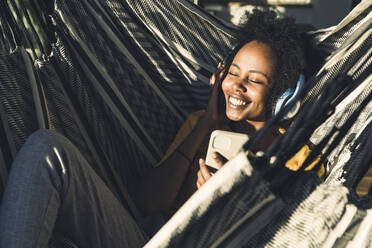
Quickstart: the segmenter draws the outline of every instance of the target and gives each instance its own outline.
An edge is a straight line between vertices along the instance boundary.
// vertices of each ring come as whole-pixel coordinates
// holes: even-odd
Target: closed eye
[[[231,72],[228,72],[229,75],[233,76],[237,76],[239,75]]]
[[[252,80],[248,79],[248,81],[256,84],[266,84],[264,82]]]

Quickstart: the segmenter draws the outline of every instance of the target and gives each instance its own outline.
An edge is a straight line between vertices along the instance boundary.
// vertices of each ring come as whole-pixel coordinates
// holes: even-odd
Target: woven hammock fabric
[[[0,81],[3,91],[0,97],[4,112],[13,119],[6,119],[11,131],[11,138],[8,143],[16,152],[30,134],[39,128],[55,129],[69,138],[87,158],[96,171],[137,218],[136,211],[128,192],[134,181],[161,158],[186,115],[191,112],[206,107],[210,89],[208,83],[210,74],[233,42],[236,29],[211,16],[198,7],[186,1],[176,0],[137,1],[99,0],[73,0],[69,1],[57,0],[51,17],[57,35],[55,44],[50,44],[51,52],[37,57],[32,71],[26,64],[28,59],[17,50],[0,57]],[[317,86],[307,94],[306,103],[311,103],[327,84],[331,83],[341,73],[350,71],[355,81],[365,79],[365,72],[370,69],[370,36],[356,31],[370,28],[370,19],[371,2],[362,1],[340,25],[323,32],[314,32],[311,36],[315,50],[324,52],[326,61],[320,74],[312,77],[311,82],[316,82]],[[2,25],[1,43],[3,52],[12,47],[6,25]]]
[[[42,125],[39,121],[38,114],[35,110],[37,107],[38,94],[35,92],[36,88],[36,82],[34,77],[32,65],[27,57],[25,50],[18,46],[12,54],[0,57],[0,99],[4,113],[4,117],[12,135],[9,141],[13,157],[15,156],[15,152],[22,146],[28,136]]]
[[[357,6],[360,11],[351,13],[351,16],[356,17],[357,22],[350,22],[350,26],[344,29],[337,27],[333,28],[337,30],[338,40],[336,37],[331,43],[340,43],[334,51],[329,50],[328,61],[333,60],[333,63],[325,64],[323,69],[326,73],[320,73],[311,79],[313,84],[317,85],[319,91],[314,91],[307,94],[307,101],[311,103],[322,90],[333,83],[335,78],[340,74],[348,72],[352,80],[349,82],[366,89],[359,96],[358,101],[352,102],[344,113],[346,116],[338,114],[332,115],[330,118],[331,122],[340,126],[354,113],[356,108],[366,99],[371,95],[368,90],[371,84],[370,71],[371,67],[370,58],[370,32],[355,34],[348,32],[348,29],[361,24],[370,25],[372,20],[369,15],[369,11],[361,11],[369,8],[371,3],[364,2],[365,6]],[[192,218],[201,219],[205,214],[207,217],[220,197],[217,197],[212,201],[213,194],[203,195],[205,191],[211,190],[217,182],[217,178],[213,178],[206,184],[204,189],[197,192],[172,218],[153,238],[148,244],[148,247],[171,247],[175,243],[182,247],[182,241],[186,240],[191,243],[192,239],[189,235],[188,229],[196,228],[201,231],[197,234],[203,238],[204,233],[209,233],[208,224],[215,220],[211,217],[206,221],[194,223]],[[287,219],[291,213],[287,212],[283,212],[273,223],[276,227],[269,224],[266,228],[247,243],[247,247],[260,247],[270,240],[275,233],[278,225]],[[353,127],[360,127],[366,118],[365,115],[368,114],[368,104],[359,114],[359,118]],[[233,211],[227,211],[217,215],[222,218]],[[238,176],[227,181],[237,180],[236,184],[240,183]],[[223,188],[224,184],[222,179],[220,179],[220,187]],[[342,149],[344,142],[335,149]],[[221,170],[219,176],[223,177],[222,174],[227,170]],[[243,173],[246,167],[242,167],[239,172]],[[194,204],[197,198],[200,203],[198,205]],[[235,193],[229,191],[231,198]],[[183,220],[190,224],[190,226],[184,224]],[[319,127],[324,130],[324,125]],[[349,16],[344,19],[351,19]],[[348,44],[345,49],[344,44]],[[235,170],[236,175],[240,175]],[[228,228],[228,223],[224,228]],[[242,243],[236,247],[241,247]],[[343,57],[339,54],[346,55]],[[200,198],[204,197],[204,201]],[[228,204],[228,200],[224,203]]]
[[[355,7],[349,14],[340,24],[324,34],[316,36],[313,42],[317,49],[326,52],[325,63],[319,71],[318,74],[325,71],[325,75],[317,76],[312,79],[319,81],[316,86],[312,88],[312,90],[308,92],[304,102],[310,101],[319,95],[319,94],[327,82],[334,80],[340,73],[346,73],[352,66],[357,64],[357,60],[368,57],[368,51],[370,48],[370,38],[363,31],[369,31],[370,33],[372,2],[364,1]],[[351,46],[359,39],[363,43],[355,46]],[[356,30],[362,31],[362,32],[353,32]]]
[[[232,33],[224,25],[195,6],[185,3],[181,4],[176,1],[165,2],[169,5],[177,6],[178,15],[168,11],[162,20],[151,13],[141,13],[141,18],[155,18],[157,25],[176,15],[179,23],[188,23],[192,20],[200,20],[186,33],[179,27],[178,35],[169,32],[169,37],[157,37],[153,26],[151,30],[140,21],[139,13],[143,6],[152,10],[151,5],[165,8],[165,3],[158,1],[127,2],[107,1],[55,1],[55,11],[51,14],[58,37],[55,44],[51,44],[51,52],[40,57],[35,62],[37,86],[41,91],[38,95],[29,96],[30,90],[22,86],[23,91],[13,94],[18,98],[30,101],[27,106],[33,114],[41,119],[36,121],[28,116],[16,111],[18,105],[14,105],[6,112],[15,111],[24,119],[24,123],[40,124],[35,126],[27,125],[30,129],[12,133],[11,137],[17,141],[17,150],[31,133],[39,128],[45,127],[59,131],[69,138],[87,158],[97,172],[126,205],[131,205],[126,188],[133,185],[133,181],[159,160],[172,140],[184,118],[188,113],[205,107],[209,94],[208,77],[226,49],[230,46]],[[35,99],[40,103],[38,109],[33,109]],[[196,41],[201,38],[200,34],[209,43]],[[172,44],[168,46],[163,43],[171,40]],[[24,82],[17,80],[12,85]],[[16,53],[11,53],[9,57],[14,57]],[[4,100],[9,101],[4,93]]]

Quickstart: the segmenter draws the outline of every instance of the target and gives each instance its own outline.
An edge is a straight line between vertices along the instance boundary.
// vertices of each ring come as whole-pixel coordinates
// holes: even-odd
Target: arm
[[[183,183],[189,168],[194,157],[205,137],[211,130],[212,126],[204,115],[198,122],[193,130],[189,135],[167,159],[160,165],[152,169],[141,178],[138,185],[137,203],[144,212],[159,212],[168,210],[174,201]]]
[[[182,143],[178,147],[161,165],[152,169],[139,180],[137,187],[136,201],[141,210],[150,213],[166,211],[171,207],[183,183],[193,159],[203,141],[208,133],[213,130],[219,120],[218,101],[218,88],[221,84],[220,80],[215,80],[216,75],[222,75],[223,68],[220,66],[218,71],[212,76],[211,81],[216,82],[213,86],[211,97],[206,112],[199,120],[195,127]]]

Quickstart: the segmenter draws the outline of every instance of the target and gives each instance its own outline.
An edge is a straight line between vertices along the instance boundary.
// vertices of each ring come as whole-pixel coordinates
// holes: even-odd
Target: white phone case
[[[215,161],[212,157],[212,153],[216,151],[229,160],[237,154],[245,143],[247,142],[249,138],[247,134],[220,130],[216,130],[212,132],[209,142],[207,154],[206,159],[206,165],[213,168],[218,169],[218,167]]]

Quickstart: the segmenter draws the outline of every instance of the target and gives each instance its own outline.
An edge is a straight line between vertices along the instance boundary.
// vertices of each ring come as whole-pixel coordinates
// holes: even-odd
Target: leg
[[[50,131],[42,130],[32,135],[24,145],[18,154],[12,166],[7,186],[5,190],[0,212],[0,247],[47,247],[51,234],[55,232],[70,239],[80,247],[140,247],[146,242],[142,232],[133,219],[93,170],[79,152],[67,139],[62,136]]]

